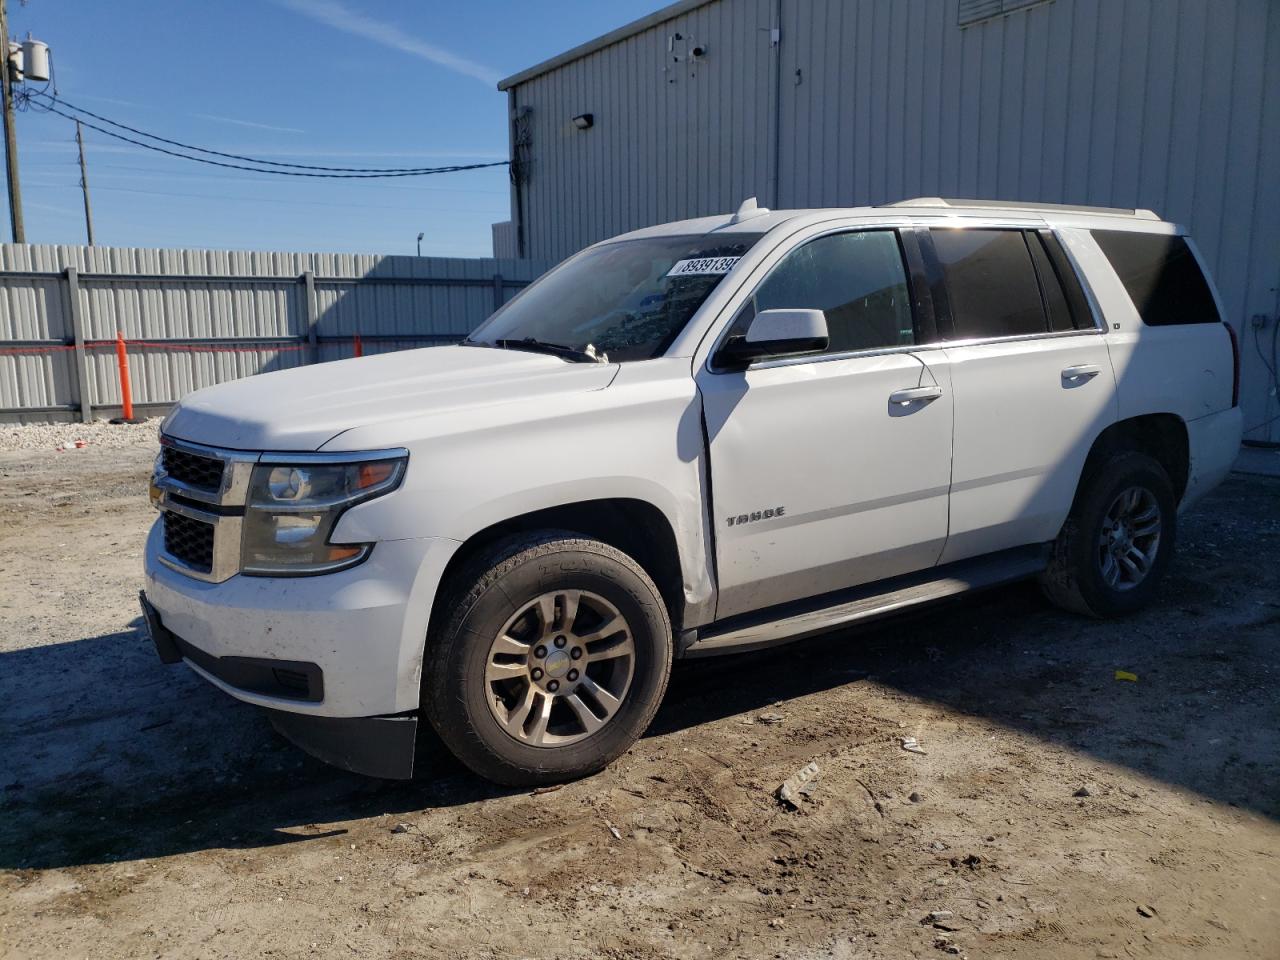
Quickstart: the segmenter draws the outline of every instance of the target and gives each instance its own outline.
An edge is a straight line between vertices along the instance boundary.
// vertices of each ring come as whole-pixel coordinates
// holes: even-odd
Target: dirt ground
[[[680,665],[653,731],[605,774],[549,792],[506,791],[481,783],[428,743],[419,781],[403,784],[360,779],[314,762],[277,737],[257,711],[224,697],[183,667],[162,667],[141,632],[136,603],[144,531],[153,518],[143,489],[154,446],[0,453],[0,955],[7,957],[487,957],[724,958],[1019,957],[1280,958],[1280,481],[1236,475],[1183,521],[1181,551],[1156,608],[1125,623],[1091,623],[1049,609],[1030,585],[999,590],[866,632],[844,633],[762,655]],[[812,760],[821,769],[814,793],[791,812],[773,796],[779,782]],[[904,751],[901,738],[916,737],[924,753]]]

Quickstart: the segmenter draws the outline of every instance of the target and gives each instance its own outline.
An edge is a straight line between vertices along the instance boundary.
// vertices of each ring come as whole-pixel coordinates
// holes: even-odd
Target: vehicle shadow
[[[474,802],[506,792],[466,772],[425,727],[420,740],[418,767],[425,773],[413,782],[377,780],[349,774],[310,758],[277,734],[261,711],[220,693],[185,667],[161,665],[138,617],[126,630],[93,638],[0,654],[0,853],[0,869],[39,868],[161,857],[198,849],[256,847],[295,843],[347,832],[333,823]]]
[[[1280,820],[1280,480],[1233,475],[1192,511],[1179,517],[1178,552],[1153,604],[1135,617],[1101,622],[1066,614],[1050,606],[1033,583],[983,593],[861,630],[847,630],[769,651],[715,661],[693,661],[677,673],[651,734],[660,734],[856,683],[867,683],[988,721],[1220,802]],[[1136,675],[1137,680],[1117,679],[1116,671]]]
[[[1049,608],[1030,583],[996,590],[862,630],[846,631],[761,653],[678,664],[664,705],[650,731],[650,749],[669,749],[702,724],[856,684],[873,684],[1053,743],[1222,802],[1280,820],[1280,703],[1276,695],[1280,626],[1280,564],[1258,555],[1264,548],[1280,555],[1280,482],[1236,477],[1184,524],[1181,551],[1154,607],[1134,618],[1110,622],[1087,621]],[[159,665],[138,619],[118,634],[0,653],[0,869],[41,868],[159,857],[202,849],[263,847],[334,836],[350,821],[405,813],[463,805],[510,793],[462,770],[424,726],[416,781],[380,781],[347,774],[307,757],[272,731],[263,714],[218,692],[186,669]],[[1138,683],[1116,681],[1117,668],[1138,674]]]

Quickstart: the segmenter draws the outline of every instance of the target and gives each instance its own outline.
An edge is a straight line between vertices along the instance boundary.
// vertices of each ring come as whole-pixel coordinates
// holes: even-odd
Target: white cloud
[[[307,131],[297,128],[269,124],[204,113],[194,113],[194,117],[221,123],[230,124],[250,128],[278,132],[302,134]]]
[[[498,72],[412,35],[395,24],[375,19],[350,8],[338,0],[275,0],[280,4],[338,30],[423,59],[495,87],[501,76]]]

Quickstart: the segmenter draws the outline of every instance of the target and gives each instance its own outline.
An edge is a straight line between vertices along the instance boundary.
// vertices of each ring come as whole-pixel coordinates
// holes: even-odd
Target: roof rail
[[[1042,210],[1127,216],[1143,219],[1159,221],[1160,217],[1149,209],[1120,208],[1022,201],[975,200],[932,197],[919,197],[878,205],[882,207],[961,207],[1015,210]]]

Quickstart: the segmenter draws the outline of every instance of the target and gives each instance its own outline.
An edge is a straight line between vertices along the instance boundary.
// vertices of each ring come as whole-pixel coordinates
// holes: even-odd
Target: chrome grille
[[[166,552],[186,566],[203,573],[212,573],[214,553],[214,525],[169,511],[162,513],[164,528],[164,544]]]
[[[215,583],[223,582],[239,572],[242,517],[252,469],[261,454],[206,446],[167,436],[161,436],[162,456],[152,483],[158,493],[157,504],[163,515],[163,548],[158,558],[161,563],[185,575]]]
[[[170,446],[163,446],[163,466],[166,473],[181,483],[212,492],[217,491],[222,483],[224,464],[222,460],[204,456]]]

